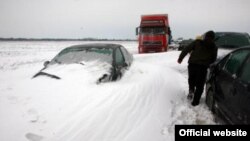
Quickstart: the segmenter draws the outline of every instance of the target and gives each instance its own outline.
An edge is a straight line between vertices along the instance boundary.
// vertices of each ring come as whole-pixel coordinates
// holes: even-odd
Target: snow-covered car
[[[35,78],[41,76],[46,76],[57,79],[63,79],[63,75],[62,71],[71,65],[71,70],[73,65],[71,64],[79,66],[79,65],[85,67],[79,69],[84,69],[93,74],[93,76],[97,77],[96,83],[110,81],[114,81],[122,77],[125,72],[125,70],[129,68],[133,61],[133,55],[128,52],[126,48],[121,45],[117,44],[107,44],[101,43],[97,44],[94,43],[90,44],[76,45],[65,48],[61,51],[50,61],[44,62],[44,67],[37,73],[32,77]],[[68,70],[67,73],[71,73]],[[73,68],[77,68],[75,66]]]
[[[250,65],[250,46],[247,47],[239,48],[228,54],[224,57],[213,64],[211,66],[209,69],[208,78],[206,84],[206,103],[211,111],[217,115],[224,123],[235,124],[250,124]]]

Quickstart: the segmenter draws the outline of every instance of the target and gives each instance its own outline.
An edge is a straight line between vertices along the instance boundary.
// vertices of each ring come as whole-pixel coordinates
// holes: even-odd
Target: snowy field
[[[177,63],[177,59],[180,53],[179,51],[171,51],[163,53],[141,54],[137,54],[137,42],[110,42],[124,45],[134,56],[134,61],[131,67],[119,81],[106,83],[98,85],[92,81],[88,81],[83,77],[78,74],[74,67],[67,69],[68,73],[66,79],[59,80],[43,77],[32,79],[30,78],[43,67],[43,62],[52,59],[60,50],[71,45],[88,43],[86,42],[0,42],[0,131],[0,141],[107,141],[174,141],[174,125],[179,124],[216,124],[213,116],[204,103],[205,98],[203,93],[200,106],[192,107],[186,97],[188,89],[187,78],[187,56],[181,65]],[[221,51],[219,55],[227,53]]]

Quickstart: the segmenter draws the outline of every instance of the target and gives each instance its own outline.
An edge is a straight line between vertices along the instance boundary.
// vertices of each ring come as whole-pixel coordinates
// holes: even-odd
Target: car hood
[[[234,50],[232,49],[218,48],[218,54],[217,58],[222,58]]]
[[[55,64],[53,65],[49,65],[47,68],[43,69],[34,76],[34,77],[43,76],[56,79],[71,80],[81,80],[81,84],[83,80],[84,81],[87,83],[95,82],[104,75],[110,75],[112,66],[110,64],[102,62],[95,61],[93,62],[84,62],[72,64],[67,64],[59,65]]]

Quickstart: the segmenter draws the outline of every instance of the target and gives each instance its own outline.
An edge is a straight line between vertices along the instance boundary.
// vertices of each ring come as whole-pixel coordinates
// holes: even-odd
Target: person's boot
[[[194,92],[191,90],[190,90],[187,97],[188,100],[192,100],[194,96]]]
[[[192,103],[191,104],[192,106],[196,106],[199,105],[200,99],[202,94],[202,90],[204,89],[196,89],[193,99]]]
[[[199,104],[199,102],[195,101],[192,101],[191,105],[194,106],[200,105]]]

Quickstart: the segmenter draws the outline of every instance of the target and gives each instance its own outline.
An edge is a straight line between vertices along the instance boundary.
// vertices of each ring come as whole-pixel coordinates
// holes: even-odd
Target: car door
[[[125,60],[123,55],[120,49],[121,48],[116,48],[115,53],[115,75],[118,77],[122,77],[120,76],[124,73],[125,69],[124,67],[125,65]]]
[[[237,121],[238,111],[239,107],[237,99],[241,98],[240,97],[240,95],[236,93],[235,92],[235,86],[234,86],[237,80],[238,75],[239,77],[239,72],[242,65],[244,61],[249,53],[249,51],[239,50],[234,52],[230,55],[230,56],[225,65],[220,72],[217,77],[216,80],[222,95],[220,105],[221,108],[220,109],[223,114],[227,117],[229,121]]]
[[[121,47],[121,50],[125,60],[126,65],[130,66],[132,62],[132,58],[128,51],[123,47]]]
[[[239,105],[238,108],[237,118],[240,124],[250,124],[250,58],[248,54],[248,58],[245,62],[242,67],[242,69],[238,78],[234,85],[234,91],[235,95],[239,95],[238,104]]]
[[[225,73],[224,74],[223,69],[226,63],[230,57],[231,56],[230,54],[220,59],[220,60],[217,65],[216,63],[209,68],[207,78],[207,86],[211,86],[210,87],[206,87],[217,93],[214,96],[216,100],[216,103],[220,105],[224,102],[224,96],[222,90],[222,86],[223,86],[221,82],[223,80]]]

